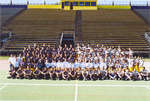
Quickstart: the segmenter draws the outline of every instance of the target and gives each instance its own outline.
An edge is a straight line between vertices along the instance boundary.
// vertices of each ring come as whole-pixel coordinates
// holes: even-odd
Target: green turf
[[[74,100],[75,96],[75,86],[77,86],[78,92],[77,101],[149,101],[150,97],[150,88],[142,87],[126,87],[123,85],[145,85],[149,87],[150,87],[150,81],[113,81],[109,80],[103,81],[63,81],[65,80],[60,81],[56,80],[57,81],[47,80],[25,80],[9,79],[5,78],[7,77],[7,72],[5,71],[1,71],[0,74],[0,101],[76,101]],[[95,86],[94,85],[121,85],[120,87],[102,86],[97,87]],[[59,86],[51,86],[48,84],[58,84]],[[94,86],[79,86],[81,85],[92,85]],[[68,86],[61,86],[63,84],[67,84]],[[31,85],[33,84],[43,84],[41,85]],[[7,82],[7,84],[4,88],[4,83],[5,85]],[[8,85],[14,83],[15,85]],[[24,84],[22,85],[17,85],[15,84]],[[73,84],[72,86],[68,85],[69,84]],[[46,84],[48,85],[43,85]]]
[[[115,88],[111,87],[100,87],[92,88],[92,87],[87,89],[86,87],[80,87],[79,90],[79,98],[78,96],[79,101],[100,101],[98,100],[105,101],[149,101],[150,95],[150,91],[147,90],[142,88],[136,88],[124,87],[120,87],[116,88],[115,86]],[[87,99],[89,100],[86,100]]]
[[[0,56],[0,60],[8,60],[9,56]]]
[[[150,58],[145,58],[144,61],[146,62],[150,62]]]
[[[18,101],[25,100],[34,100],[49,101],[47,100],[54,101],[73,101],[74,97],[74,87],[52,87],[44,86],[40,87],[40,86],[31,87],[25,86],[10,86],[6,87],[3,91],[2,89],[0,99],[4,101],[7,100],[11,100],[9,99]],[[14,90],[14,94],[13,92]]]

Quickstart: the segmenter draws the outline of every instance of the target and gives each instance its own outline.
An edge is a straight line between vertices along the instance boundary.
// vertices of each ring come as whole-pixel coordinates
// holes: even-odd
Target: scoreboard
[[[61,8],[65,10],[97,10],[97,0],[61,0]]]

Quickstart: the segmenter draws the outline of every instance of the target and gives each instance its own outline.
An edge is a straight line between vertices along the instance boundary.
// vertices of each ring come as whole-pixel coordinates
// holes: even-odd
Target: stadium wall
[[[80,6],[73,6],[73,10],[97,10],[97,7],[93,6],[94,7],[90,6],[82,6],[84,7]]]
[[[40,8],[41,9],[61,9],[61,5],[28,5],[27,8],[30,9],[36,9]]]
[[[1,8],[27,8],[27,5],[0,5]]]
[[[10,20],[11,20],[16,16],[26,9],[27,9],[27,5],[0,5],[1,15],[0,19],[1,17],[1,22],[2,26],[7,24],[7,22],[8,24]]]
[[[150,6],[131,6],[132,11],[134,9],[150,9]]]
[[[65,5],[64,10],[70,10],[70,6],[66,6]]]
[[[126,5],[120,6],[122,5],[99,5],[98,8],[107,9],[131,9],[131,6]]]
[[[144,20],[146,24],[150,25],[150,6],[133,6],[132,5],[131,10],[137,14],[138,16]]]

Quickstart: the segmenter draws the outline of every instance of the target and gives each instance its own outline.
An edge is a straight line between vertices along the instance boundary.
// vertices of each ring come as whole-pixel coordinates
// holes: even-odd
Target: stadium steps
[[[80,41],[76,40],[76,43],[81,43],[90,44],[94,46],[98,45],[96,44],[100,45],[104,44],[106,46],[113,46],[117,47],[118,45],[123,48],[131,48],[135,51],[150,51],[150,48],[145,39],[144,36],[145,31],[149,28],[147,24],[140,18],[134,13],[130,10],[122,10],[116,9],[118,10],[105,9],[101,9],[97,11],[82,11],[82,41]]]
[[[28,46],[29,45],[33,46],[33,43],[39,43],[37,44],[47,43],[45,44],[52,46],[50,47],[55,47],[57,44],[58,43],[61,32],[65,31],[66,30],[74,30],[74,27],[75,11],[67,11],[59,10],[41,9],[29,9],[27,10],[26,10],[12,20],[6,27],[6,29],[9,29],[15,34],[14,39],[6,44],[5,46],[5,50],[12,51],[19,51],[23,50],[23,48]]]

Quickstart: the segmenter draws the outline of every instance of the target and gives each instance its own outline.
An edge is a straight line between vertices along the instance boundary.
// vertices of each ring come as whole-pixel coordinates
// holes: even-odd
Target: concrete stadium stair
[[[135,51],[147,51],[147,53],[150,49],[150,48],[145,39],[144,36],[145,31],[150,27],[140,18],[133,12],[130,10],[122,10],[116,9],[118,10],[103,9],[101,9],[97,11],[82,11],[82,41],[86,44],[90,43],[90,44],[94,46],[98,44],[100,45],[104,44],[106,46],[113,46],[117,47],[118,45],[123,48],[131,48]],[[77,40],[76,40],[76,42],[82,42]]]
[[[66,11],[58,10],[40,9],[29,9],[27,10],[26,10],[12,20],[6,27],[10,30],[15,34],[14,38],[5,45],[5,50],[14,51],[22,51],[24,47],[25,47],[28,45],[33,45],[33,43],[37,43],[41,44],[42,43],[46,43],[47,45],[51,45],[51,47],[55,47],[59,40],[59,39],[61,32],[65,31],[66,30],[74,30],[74,23],[75,11]]]

